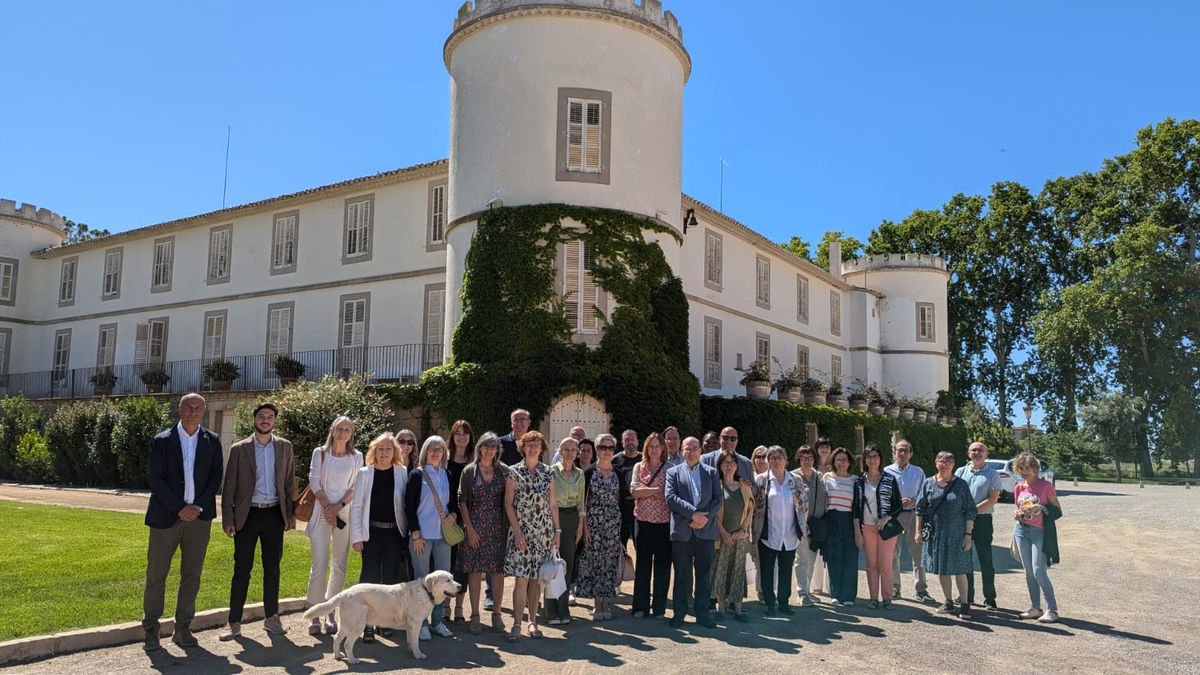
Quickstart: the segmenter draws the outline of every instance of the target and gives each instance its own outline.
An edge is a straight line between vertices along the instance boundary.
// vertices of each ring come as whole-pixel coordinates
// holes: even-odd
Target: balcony
[[[439,343],[398,345],[294,352],[288,355],[306,365],[303,379],[314,380],[329,374],[345,377],[355,373],[366,373],[369,384],[418,382],[424,370],[443,363],[442,347]],[[97,395],[139,395],[152,393],[140,378],[141,374],[156,367],[151,364],[126,364],[107,367],[96,367],[16,373],[0,378],[0,395],[21,394],[30,399],[76,398]],[[273,368],[274,355],[260,355],[224,357],[239,366],[240,376],[231,383],[230,391],[247,391],[275,389],[282,385]],[[170,377],[160,393],[177,394],[216,390],[215,384],[203,376],[206,359],[162,362],[161,367]],[[91,383],[91,379],[97,372],[109,370],[116,376],[116,383],[108,392]]]

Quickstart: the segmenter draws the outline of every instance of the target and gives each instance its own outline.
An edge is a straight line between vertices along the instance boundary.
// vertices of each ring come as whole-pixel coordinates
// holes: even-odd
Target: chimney
[[[829,253],[830,273],[836,278],[840,280],[842,277],[842,254],[840,241],[831,241],[829,245]]]

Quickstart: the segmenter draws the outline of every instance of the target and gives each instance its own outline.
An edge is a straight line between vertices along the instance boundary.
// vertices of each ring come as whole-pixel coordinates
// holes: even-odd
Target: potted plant
[[[170,380],[170,376],[165,370],[158,366],[154,366],[140,374],[141,381],[145,384],[148,393],[158,393],[162,392],[164,387]]]
[[[826,401],[829,405],[838,406],[844,408],[849,408],[849,401],[844,391],[842,383],[837,378],[833,378],[826,391]]]
[[[913,400],[907,397],[901,397],[898,402],[898,404],[900,409],[899,418],[903,420],[913,420],[915,411],[915,404]]]
[[[803,382],[801,386],[804,393],[805,403],[809,405],[819,405],[827,403],[825,395],[826,385],[818,379],[808,377]]]
[[[883,391],[882,399],[885,409],[885,413],[890,417],[897,420],[900,416],[901,407],[900,406],[900,399],[897,393],[894,389],[888,388]]]
[[[781,400],[786,400],[790,402],[798,402],[802,400],[803,396],[802,386],[804,379],[801,369],[794,364],[792,367],[785,370],[781,368],[780,376],[773,382],[773,389],[778,392],[778,398]]]
[[[928,417],[928,409],[925,400],[920,398],[916,398],[912,400],[914,411],[913,420],[919,422],[925,422]]]
[[[118,379],[111,368],[106,368],[91,376],[90,381],[93,385],[94,395],[100,396],[105,395],[111,395],[114,387]]]
[[[286,354],[281,353],[276,356],[273,362],[273,366],[276,374],[280,381],[280,386],[286,386],[295,382],[305,374],[306,367],[302,362]]]
[[[868,387],[862,380],[856,378],[849,390],[848,403],[851,408],[860,411],[867,411],[869,406]]]
[[[876,386],[869,386],[864,390],[868,401],[868,409],[871,415],[876,416],[880,416],[884,414],[886,409],[884,394]]]
[[[233,362],[222,358],[210,362],[204,366],[203,371],[204,376],[211,381],[214,390],[222,391],[226,391],[230,389],[233,381],[237,379],[240,375],[240,368]]]
[[[740,384],[745,385],[748,398],[763,399],[769,398],[771,390],[770,370],[767,362],[763,360],[755,360],[746,367],[738,370],[743,373]]]

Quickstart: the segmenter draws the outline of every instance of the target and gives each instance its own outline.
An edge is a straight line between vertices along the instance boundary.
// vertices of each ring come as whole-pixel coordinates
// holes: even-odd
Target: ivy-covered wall
[[[830,406],[811,406],[783,401],[740,398],[729,399],[703,396],[700,403],[705,430],[719,431],[723,426],[732,426],[738,430],[739,450],[748,456],[756,445],[780,445],[788,450],[790,466],[795,449],[807,442],[807,423],[817,423],[819,435],[829,436],[835,447],[844,446],[857,455],[855,426],[863,426],[864,442],[874,442],[882,449],[886,461],[890,463],[890,442],[892,431],[899,430],[901,436],[912,443],[914,450],[912,462],[922,467],[929,475],[934,469],[934,457],[942,450],[953,452],[958,466],[966,461],[967,433],[963,426],[945,426],[873,416],[865,412]]]
[[[646,242],[646,232],[679,238],[673,230],[658,221],[616,210],[559,204],[495,208],[482,216],[467,256],[462,291],[462,317],[452,335],[452,362],[426,372],[418,387],[397,389],[393,400],[402,408],[420,402],[448,419],[466,418],[478,429],[508,430],[510,411],[520,406],[531,411],[535,427],[557,397],[581,391],[602,400],[612,416],[613,429],[660,429],[673,424],[683,429],[700,429],[699,384],[688,368],[688,307],[680,279],[673,274],[658,244]],[[578,239],[595,252],[593,279],[615,302],[596,350],[571,342],[571,328],[554,286],[559,244]]]

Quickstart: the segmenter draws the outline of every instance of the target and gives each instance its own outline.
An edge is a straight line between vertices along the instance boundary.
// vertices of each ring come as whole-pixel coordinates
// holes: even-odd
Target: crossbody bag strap
[[[943,497],[932,510],[929,515],[929,519],[932,520],[933,516],[940,507],[945,501],[952,487],[958,479],[955,475],[947,485]]]
[[[430,489],[438,511],[441,518],[445,518],[446,514],[436,488],[433,483],[427,471],[426,472],[423,467],[421,470],[423,478]]]

